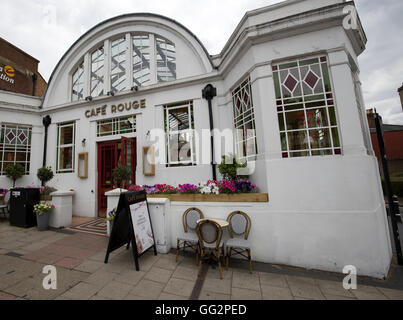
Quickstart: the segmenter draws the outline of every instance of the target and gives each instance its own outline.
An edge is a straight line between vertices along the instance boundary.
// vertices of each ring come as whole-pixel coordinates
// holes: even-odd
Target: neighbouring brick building
[[[38,71],[38,67],[39,61],[25,52],[10,43],[4,39],[0,37],[0,90],[8,91],[33,96],[42,97],[44,93],[47,84]]]
[[[395,125],[383,124],[384,136],[384,141],[386,150],[390,173],[392,174],[400,172],[403,172],[403,125]],[[375,122],[373,118],[373,109],[367,111],[368,121],[371,133],[371,139],[374,151],[378,160],[379,165],[381,161],[379,148],[376,131]]]

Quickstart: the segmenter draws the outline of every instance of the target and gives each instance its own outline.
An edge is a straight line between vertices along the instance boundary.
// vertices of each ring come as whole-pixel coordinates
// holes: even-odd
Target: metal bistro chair
[[[201,257],[199,261],[198,277],[200,274],[202,263],[204,259],[211,259],[213,255],[216,261],[217,260],[220,277],[223,280],[222,272],[221,263],[220,259],[223,258],[224,248],[224,244],[222,240],[223,231],[220,225],[214,221],[206,219],[199,222],[197,225],[196,231],[199,238],[200,250]]]
[[[249,270],[252,274],[252,268],[251,253],[250,244],[248,240],[249,233],[251,228],[251,220],[249,216],[245,213],[241,211],[235,211],[230,213],[226,220],[229,222],[229,231],[230,239],[226,243],[226,248],[227,252],[226,259],[226,267],[228,270],[229,260],[234,250],[234,255],[238,254],[249,260]]]
[[[177,238],[177,244],[176,261],[178,261],[179,251],[182,244],[184,252],[186,248],[191,248],[196,251],[196,264],[198,264],[198,260],[199,244],[198,237],[195,231],[197,224],[197,220],[205,218],[201,210],[196,208],[188,208],[184,213],[182,219],[183,224],[184,232],[181,236]]]

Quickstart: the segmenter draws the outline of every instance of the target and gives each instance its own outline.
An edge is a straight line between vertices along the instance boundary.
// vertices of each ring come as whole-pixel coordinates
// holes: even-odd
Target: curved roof
[[[53,70],[45,90],[42,101],[42,105],[45,99],[48,89],[52,83],[52,80],[54,76],[56,71],[59,67],[65,58],[70,54],[73,49],[78,43],[84,39],[93,31],[97,29],[103,25],[114,21],[126,18],[135,17],[147,17],[163,19],[175,24],[181,28],[193,38],[196,40],[203,50],[207,58],[211,65],[212,69],[215,68],[212,60],[207,50],[201,41],[186,27],[180,23],[175,20],[165,16],[157,14],[151,13],[130,13],[128,14],[124,14],[107,19],[99,23],[90,29],[85,33],[78,38],[69,48],[61,58]]]

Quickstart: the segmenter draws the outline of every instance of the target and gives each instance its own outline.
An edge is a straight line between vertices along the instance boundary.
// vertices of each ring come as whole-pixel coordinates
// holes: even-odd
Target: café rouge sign
[[[88,118],[107,115],[108,110],[110,114],[114,114],[126,111],[131,111],[129,110],[135,111],[139,109],[143,109],[146,108],[146,101],[147,100],[143,99],[142,100],[117,104],[113,104],[108,107],[108,105],[104,105],[99,107],[95,107],[91,109],[86,110],[84,115]]]

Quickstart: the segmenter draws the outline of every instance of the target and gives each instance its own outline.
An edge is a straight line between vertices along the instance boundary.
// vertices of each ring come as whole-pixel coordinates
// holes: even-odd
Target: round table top
[[[197,220],[197,224],[198,223],[205,220],[210,220],[215,222],[221,226],[223,228],[227,227],[228,225],[229,227],[229,222],[225,220],[221,219],[210,218],[207,218],[203,219]]]

